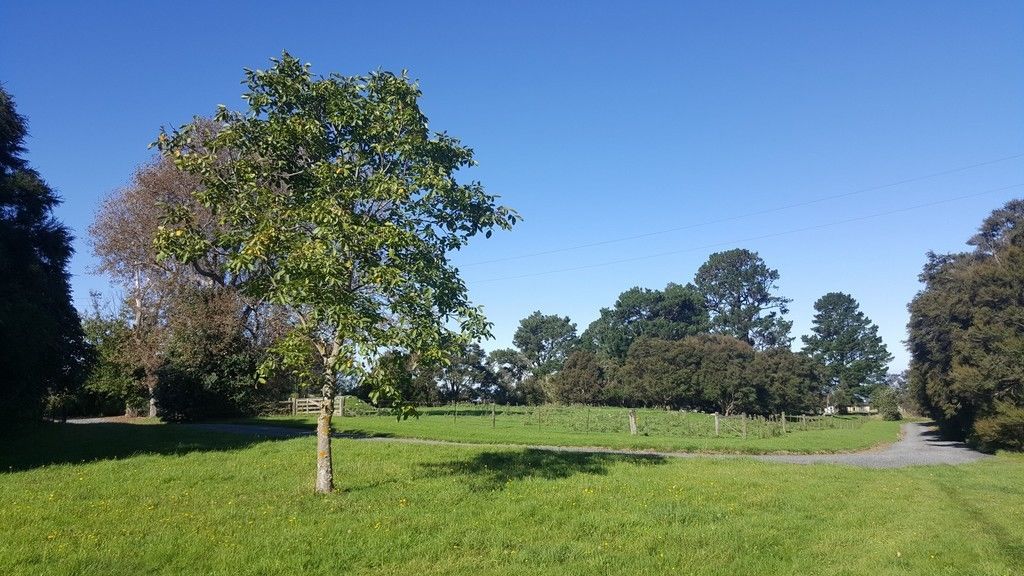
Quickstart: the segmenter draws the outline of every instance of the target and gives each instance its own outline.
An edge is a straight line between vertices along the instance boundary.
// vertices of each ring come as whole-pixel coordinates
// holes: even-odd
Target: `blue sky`
[[[850,292],[877,324],[900,369],[905,365],[905,306],[919,288],[916,278],[928,250],[957,251],[989,211],[1023,192],[1024,174],[1024,155],[1024,2],[550,2],[502,4],[486,2],[160,3],[7,2],[0,5],[0,79],[30,122],[29,160],[66,200],[57,214],[75,230],[77,253],[72,268],[76,301],[84,307],[91,289],[113,293],[106,279],[88,273],[93,263],[85,231],[102,196],[127,183],[161,125],[178,125],[221,104],[240,108],[242,68],[264,66],[284,49],[311,63],[317,73],[361,74],[373,69],[408,70],[425,92],[422,105],[434,129],[448,131],[475,149],[480,166],[467,172],[526,218],[514,231],[479,241],[456,257],[475,302],[484,305],[497,337],[485,347],[508,346],[519,319],[535,310],[571,316],[581,330],[630,286],[661,287],[668,282],[687,282],[711,252],[736,247],[754,249],[781,274],[780,293],[791,298],[795,335],[807,334],[816,298],[829,291]],[[646,234],[641,238],[522,258],[518,256]]]

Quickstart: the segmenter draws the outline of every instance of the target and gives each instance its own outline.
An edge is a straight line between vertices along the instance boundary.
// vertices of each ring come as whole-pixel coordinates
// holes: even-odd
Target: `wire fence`
[[[420,418],[447,419],[457,426],[502,428],[531,427],[558,432],[589,434],[630,434],[654,436],[768,438],[801,431],[836,429],[860,429],[865,418],[856,416],[774,414],[770,415],[724,415],[691,411],[638,408],[599,407],[580,405],[557,405],[519,406],[479,403],[460,403],[437,406],[418,406]],[[343,417],[393,417],[390,410],[373,406],[351,396],[341,396],[335,400],[335,415]],[[294,414],[317,413],[320,408],[320,398],[298,398],[280,403],[281,412]]]

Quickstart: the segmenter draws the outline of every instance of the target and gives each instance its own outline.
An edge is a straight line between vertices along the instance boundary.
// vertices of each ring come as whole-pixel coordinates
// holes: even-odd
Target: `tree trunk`
[[[146,385],[148,397],[147,414],[148,418],[155,418],[159,415],[157,403],[155,397],[155,392],[157,385],[157,379],[155,374],[151,374],[146,376],[147,383]]]
[[[334,410],[334,387],[331,383],[324,386],[320,412],[317,421],[317,465],[316,470],[315,493],[329,493],[333,491],[333,472],[331,452],[331,421]]]

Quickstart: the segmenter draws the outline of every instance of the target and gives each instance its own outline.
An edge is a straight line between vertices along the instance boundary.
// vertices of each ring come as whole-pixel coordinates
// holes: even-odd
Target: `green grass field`
[[[681,459],[558,453],[523,449],[417,445],[339,440],[334,443],[338,493],[324,497],[312,494],[314,439],[268,441],[166,425],[51,425],[0,445],[0,575],[96,574],[519,574],[532,576],[574,574],[863,574],[994,575],[1021,574],[1024,566],[1024,455],[1002,455],[971,465],[872,470],[829,465],[802,466],[716,458]]]
[[[364,409],[359,410],[363,415],[333,418],[335,431],[343,434],[392,436],[475,443],[581,446],[646,449],[669,451],[749,453],[803,453],[855,451],[893,442],[898,438],[900,423],[856,416],[812,419],[804,422],[791,418],[783,434],[781,423],[748,419],[746,438],[742,432],[743,421],[737,417],[720,420],[719,436],[714,436],[714,417],[707,414],[671,412],[663,410],[637,410],[638,435],[629,435],[627,410],[620,408],[561,407],[557,406],[498,408],[493,422],[489,406],[460,407],[458,414],[450,407],[421,409],[421,417],[400,421],[387,414],[371,415]],[[244,422],[314,429],[315,417],[311,415],[275,416],[244,420]]]

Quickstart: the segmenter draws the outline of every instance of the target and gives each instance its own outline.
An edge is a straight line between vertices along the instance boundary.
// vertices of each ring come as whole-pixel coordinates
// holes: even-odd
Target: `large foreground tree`
[[[219,107],[214,118],[217,129],[213,136],[198,134],[194,124],[159,136],[157,144],[163,154],[202,182],[194,194],[197,202],[215,216],[218,226],[204,229],[189,210],[169,209],[155,240],[162,254],[189,263],[206,259],[237,276],[242,294],[287,308],[295,327],[276,347],[276,366],[290,369],[319,386],[322,400],[317,429],[316,492],[333,490],[330,430],[339,377],[362,377],[371,373],[377,359],[388,353],[408,354],[412,365],[444,362],[472,340],[487,334],[489,326],[479,309],[470,306],[465,285],[447,257],[475,235],[514,225],[516,213],[502,206],[477,183],[458,182],[456,172],[473,164],[473,151],[445,133],[431,132],[419,107],[420,89],[404,75],[379,72],[357,77],[315,77],[306,65],[286,53],[268,71],[246,71],[245,113]],[[375,397],[394,396],[398,390],[388,382],[375,379]],[[310,370],[308,357],[319,360]]]
[[[9,94],[0,87],[0,428],[42,416],[44,397],[48,394],[58,395],[78,385],[84,377],[83,368],[87,352],[78,314],[72,303],[67,266],[72,253],[70,232],[52,214],[60,200],[35,170],[22,158],[27,131],[25,121],[17,112]]]

